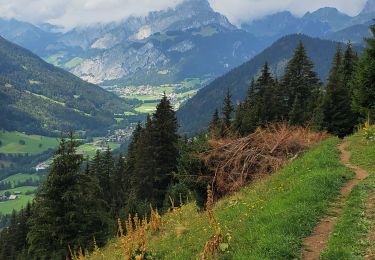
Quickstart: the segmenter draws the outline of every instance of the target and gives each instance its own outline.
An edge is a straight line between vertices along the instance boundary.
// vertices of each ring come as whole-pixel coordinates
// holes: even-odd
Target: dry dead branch
[[[238,190],[240,188],[257,176],[271,173],[277,170],[299,154],[320,141],[326,139],[329,135],[324,132],[316,133],[305,127],[292,127],[284,123],[270,125],[265,128],[258,128],[256,132],[246,137],[234,140],[210,140],[209,143],[212,149],[209,152],[198,155],[204,162],[209,170],[208,174],[215,185],[215,190],[221,195]],[[206,173],[204,177],[208,177]]]

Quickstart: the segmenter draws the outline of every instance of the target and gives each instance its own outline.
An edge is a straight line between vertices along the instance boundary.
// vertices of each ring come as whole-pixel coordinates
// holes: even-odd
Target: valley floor
[[[223,259],[315,259],[319,256],[324,259],[373,259],[375,248],[375,143],[366,144],[358,134],[345,140],[349,147],[341,146],[341,154],[338,148],[342,141],[334,138],[325,141],[292,162],[286,167],[273,175],[260,179],[238,192],[221,200],[215,206],[214,211],[224,236],[231,237],[229,253],[222,254]],[[161,230],[155,234],[148,234],[146,243],[148,251],[155,253],[158,259],[196,259],[214,233],[213,227],[210,226],[206,213],[198,211],[193,203],[188,203],[181,208],[162,217],[163,224]],[[89,259],[123,259],[125,253],[116,237],[97,254]],[[329,216],[335,220],[324,236],[316,241],[325,245],[317,249],[309,248],[305,241],[314,236],[318,230],[317,226]],[[368,171],[369,177],[361,181],[355,181],[354,165]],[[345,165],[340,161],[340,156],[348,151],[351,153],[350,166],[347,160]],[[314,258],[307,258],[306,252],[314,252]],[[349,160],[348,154],[341,159]]]

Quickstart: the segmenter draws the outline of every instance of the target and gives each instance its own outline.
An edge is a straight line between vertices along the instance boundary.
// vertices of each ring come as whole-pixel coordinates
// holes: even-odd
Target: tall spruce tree
[[[213,113],[211,121],[209,125],[209,133],[211,137],[215,139],[220,137],[219,133],[220,127],[220,119],[218,109],[215,109],[214,113]]]
[[[285,96],[283,99],[282,110],[282,117],[289,120],[289,123],[295,125],[302,125],[309,121],[313,118],[313,112],[315,109],[317,97],[313,94],[320,93],[315,90],[321,86],[320,82],[316,74],[313,69],[313,64],[306,54],[306,51],[302,42],[300,42],[296,49],[294,55],[287,65],[284,76],[281,83]]]
[[[352,133],[354,125],[353,122],[353,116],[351,108],[350,90],[347,84],[345,86],[344,64],[344,59],[341,48],[342,47],[338,46],[336,52],[333,59],[332,66],[329,77],[326,89],[326,95],[324,101],[323,109],[324,113],[324,121],[323,125],[326,130],[331,133],[340,137],[343,137],[351,133]]]
[[[130,189],[130,176],[127,171],[127,166],[125,158],[121,153],[115,166],[114,172],[111,175],[111,181],[110,179],[111,186],[110,188],[111,192],[111,215],[113,219],[117,219],[117,218],[121,217],[120,214],[121,210],[125,207],[126,202],[128,193]]]
[[[222,121],[220,133],[221,137],[224,137],[228,135],[232,132],[232,116],[234,111],[234,107],[232,101],[232,96],[229,89],[227,89],[227,92],[224,98],[222,110]]]
[[[249,90],[248,88],[247,98],[242,102],[240,104],[237,108],[235,116],[235,120],[234,124],[236,131],[237,131],[243,136],[250,133],[254,131],[258,125],[258,121],[257,116],[255,109],[253,109],[256,98],[255,89],[255,82],[254,78],[253,78],[250,83]]]
[[[353,80],[351,84],[353,92],[353,96],[352,105],[354,110],[360,115],[362,120],[369,116],[373,123],[375,120],[375,24],[370,27],[373,37],[366,39],[367,47],[358,62],[354,75]]]
[[[172,106],[165,93],[152,117],[148,116],[147,121],[139,136],[138,140],[135,146],[135,154],[134,173],[131,181],[132,187],[128,202],[128,211],[143,214],[149,210],[150,203],[155,207],[161,208],[168,188],[172,181],[172,177],[173,173],[176,169],[177,159],[179,155],[177,145],[178,139],[177,130],[178,126],[176,116]]]
[[[239,107],[236,113],[235,125],[238,131],[243,135],[251,133],[256,130],[257,127],[264,125],[270,122],[278,120],[281,116],[279,111],[279,103],[277,99],[277,95],[279,92],[278,85],[272,76],[268,65],[266,62],[263,67],[260,75],[256,82],[252,81],[248,93],[247,98]]]
[[[178,126],[176,115],[174,110],[169,100],[164,93],[164,94],[153,115],[153,124],[152,139],[154,145],[153,150],[154,150],[155,170],[155,174],[153,192],[157,203],[156,206],[161,207],[163,203],[166,192],[172,180],[172,174],[176,169],[177,163],[177,159],[179,155],[177,144],[179,138],[177,134]]]
[[[94,236],[99,243],[103,243],[108,231],[108,216],[104,208],[101,191],[97,179],[94,177],[81,172],[81,166],[83,159],[82,155],[76,154],[77,143],[71,134],[69,140],[61,139],[60,144],[56,153],[46,181],[42,186],[35,198],[31,216],[28,222],[30,230],[27,236],[31,258],[42,259],[62,259],[69,255],[69,245],[74,251],[80,247],[89,249],[92,245],[92,240]]]
[[[101,157],[100,166],[100,170],[98,173],[97,177],[99,181],[100,186],[103,192],[103,198],[107,203],[109,206],[112,202],[111,181],[113,175],[115,171],[115,164],[112,152],[109,146],[107,148]]]
[[[154,155],[154,146],[152,134],[153,130],[153,122],[151,116],[148,114],[145,126],[141,130],[138,137],[133,134],[133,141],[136,141],[133,149],[128,152],[134,151],[133,167],[134,167],[131,177],[131,188],[127,202],[126,213],[135,214],[133,213],[144,214],[149,210],[149,203],[156,205],[153,195],[153,189],[156,165]],[[132,153],[128,153],[128,161],[132,158]],[[128,168],[129,171],[132,168]]]
[[[356,65],[358,61],[358,57],[356,52],[355,52],[351,43],[352,42],[348,42],[345,53],[344,52],[343,63],[343,80],[344,86],[348,89],[350,89],[350,82],[352,81],[355,70]]]

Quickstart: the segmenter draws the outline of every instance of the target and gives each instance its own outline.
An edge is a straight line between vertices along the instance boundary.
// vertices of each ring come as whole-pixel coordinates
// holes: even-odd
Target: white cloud
[[[99,22],[107,22],[116,21],[134,15],[139,16],[143,16],[151,11],[162,10],[169,7],[173,7],[184,0],[0,0],[0,17],[14,18],[25,21],[36,23],[48,22],[70,28],[79,25],[84,25]],[[329,6],[338,8],[341,11],[353,15],[357,14],[365,4],[366,0],[263,0],[209,0],[212,7],[217,11],[227,16],[231,21],[235,23],[260,17],[277,11],[288,10],[300,16],[307,11],[313,11],[321,7]]]

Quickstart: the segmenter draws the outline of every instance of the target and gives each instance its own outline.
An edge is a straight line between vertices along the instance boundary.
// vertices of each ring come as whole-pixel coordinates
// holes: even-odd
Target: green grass
[[[47,62],[52,64],[56,66],[60,66],[61,59],[66,55],[66,52],[60,52],[58,53],[57,53],[48,57],[45,59]]]
[[[58,144],[58,140],[55,138],[45,137],[37,135],[28,135],[18,132],[14,132],[0,131],[0,140],[2,144],[0,147],[0,153],[11,154],[23,154],[27,153],[31,155],[39,154],[49,149],[56,148]],[[26,143],[23,145],[19,143],[22,140]]]
[[[351,163],[352,163],[361,167],[369,172],[369,177],[357,185],[349,196],[347,203],[344,207],[343,213],[338,220],[333,232],[330,237],[328,245],[322,254],[322,259],[363,259],[370,244],[367,240],[367,237],[370,230],[374,225],[374,219],[369,219],[365,213],[366,211],[366,204],[370,196],[375,196],[375,162],[374,158],[375,152],[375,141],[366,146],[359,133],[347,139],[352,142],[349,149],[352,153]]]
[[[91,158],[93,158],[95,155],[97,150],[100,150],[101,148],[90,143],[91,144],[84,144],[78,147],[77,151],[83,153],[85,157],[88,156]],[[102,149],[106,149],[108,145],[112,151],[117,149],[120,148],[120,144],[114,143],[109,143]]]
[[[322,216],[326,213],[330,203],[338,197],[339,190],[349,179],[353,177],[353,173],[339,163],[338,139],[333,138],[323,142],[315,148],[303,155],[275,174],[255,182],[242,190],[220,201],[215,207],[215,212],[224,233],[230,232],[233,239],[231,245],[232,259],[293,259],[300,258],[303,238],[310,234]],[[188,204],[177,214],[168,214],[163,217],[163,231],[158,235],[151,238],[148,246],[151,251],[155,252],[163,259],[196,259],[207,241],[213,235],[213,229],[209,226],[206,214],[198,212],[192,204]],[[120,252],[116,248],[117,243],[114,239],[103,251],[106,259],[121,259],[116,255]],[[187,232],[178,238],[175,229],[180,226],[186,227]]]
[[[31,202],[34,196],[35,195],[20,195],[20,197],[16,200],[1,202],[0,203],[0,213],[5,214],[3,215],[12,213],[13,210],[19,211],[22,208],[26,206],[28,202]]]
[[[18,183],[21,182],[25,181],[31,178],[31,179],[35,181],[35,180],[39,180],[41,178],[38,175],[34,174],[27,174],[17,173],[19,174],[12,175],[1,181],[6,182],[11,182],[13,185]]]
[[[158,101],[161,99],[159,98],[154,96],[142,95],[132,95],[130,96],[122,96],[122,98],[127,99],[136,99],[142,101]],[[160,94],[160,98],[162,95],[163,94]]]
[[[194,32],[192,33],[194,36],[199,35],[203,37],[208,37],[213,35],[217,33],[217,29],[209,26],[203,28],[198,32]]]
[[[76,57],[72,59],[71,60],[64,64],[64,68],[69,69],[71,69],[77,66],[83,62],[83,59],[80,57]]]
[[[47,100],[51,102],[65,107],[66,106],[64,102],[57,101],[46,96],[30,92],[27,92],[33,95],[42,99]]]
[[[34,196],[33,194],[27,195],[25,195],[25,192],[32,191],[36,191],[37,187],[27,186],[23,186],[25,187],[20,187],[12,189],[1,191],[0,194],[4,194],[7,190],[8,191],[12,193],[18,191],[22,193],[16,200],[9,200],[4,202],[0,202],[0,213],[5,214],[9,214],[14,210],[19,211],[22,207],[26,206],[27,203],[32,200]]]
[[[154,111],[155,111],[156,107],[158,103],[145,103],[143,104],[139,107],[135,108],[136,111],[140,113],[150,113]]]
[[[39,81],[31,80],[29,80],[29,84],[34,85],[38,85],[43,84]]]

